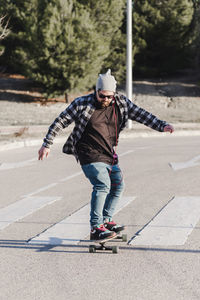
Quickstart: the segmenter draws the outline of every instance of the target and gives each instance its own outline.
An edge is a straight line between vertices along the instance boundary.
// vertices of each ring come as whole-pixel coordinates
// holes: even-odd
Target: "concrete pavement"
[[[15,151],[4,151],[0,153],[2,165],[0,166],[1,196],[2,227],[7,221],[8,226],[0,230],[1,277],[0,286],[2,300],[69,299],[76,300],[109,299],[124,300],[170,300],[174,299],[187,300],[196,300],[200,299],[199,280],[199,233],[200,223],[192,217],[200,215],[196,205],[200,196],[199,183],[199,151],[200,139],[195,137],[177,137],[169,134],[164,138],[144,138],[124,139],[120,141],[118,151],[126,185],[124,196],[135,199],[116,214],[116,221],[125,224],[128,239],[132,241],[131,245],[117,241],[112,243],[119,245],[119,252],[116,256],[109,252],[90,254],[88,250],[89,242],[84,240],[74,246],[70,240],[68,245],[43,245],[27,243],[30,239],[46,234],[51,230],[49,237],[52,239],[56,229],[62,220],[67,225],[70,220],[65,217],[70,217],[74,227],[75,214],[79,213],[79,219],[80,223],[83,209],[90,200],[91,186],[81,171],[79,166],[71,156],[61,154],[60,145],[54,145],[48,159],[42,162],[37,160],[37,147],[20,148]],[[173,229],[178,238],[180,231],[187,239],[184,244],[176,245],[177,237],[169,244],[166,238],[162,245],[155,245],[154,239],[138,244],[137,240],[132,238],[139,233],[141,237],[145,238],[145,229],[149,227],[158,230],[156,236],[165,229],[167,232],[164,237],[168,238]],[[179,224],[173,224],[174,220],[180,220]],[[169,209],[172,203],[176,209]],[[56,233],[55,237],[59,240],[60,235]],[[190,223],[185,223],[185,215]],[[190,234],[182,232],[190,229]],[[176,169],[179,162],[182,168]],[[154,219],[154,223],[149,222]]]

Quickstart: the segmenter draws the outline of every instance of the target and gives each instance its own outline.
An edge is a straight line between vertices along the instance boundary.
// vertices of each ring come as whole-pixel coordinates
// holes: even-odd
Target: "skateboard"
[[[117,234],[117,235],[113,237],[102,241],[103,240],[95,240],[94,243],[100,244],[98,245],[89,245],[89,252],[91,253],[95,253],[97,251],[101,251],[103,250],[108,251],[112,251],[112,253],[117,254],[118,252],[118,246],[114,245],[115,246],[110,246],[106,245],[107,242],[113,240],[113,241],[117,239],[122,240],[120,241],[126,242],[127,240],[127,234]]]

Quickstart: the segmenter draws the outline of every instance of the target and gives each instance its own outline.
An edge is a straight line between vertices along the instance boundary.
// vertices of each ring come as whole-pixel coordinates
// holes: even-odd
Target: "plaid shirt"
[[[76,98],[55,120],[49,128],[48,132],[44,140],[43,146],[49,148],[53,144],[53,140],[60,130],[64,129],[68,126],[73,122],[75,122],[74,128],[63,147],[63,152],[67,154],[72,154],[78,159],[75,147],[76,144],[81,137],[90,118],[95,110],[95,104],[96,98],[94,93],[88,95]],[[127,98],[121,94],[115,93],[115,99],[120,111],[121,117],[121,124],[119,124],[119,132],[121,132],[126,126],[129,119],[136,121],[145,125],[155,130],[162,132],[167,124],[168,125],[165,121],[160,120],[150,113],[134,104],[134,103]]]

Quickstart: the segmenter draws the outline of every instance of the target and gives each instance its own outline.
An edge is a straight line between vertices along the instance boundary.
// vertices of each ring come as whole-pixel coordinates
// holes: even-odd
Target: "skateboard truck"
[[[95,245],[89,245],[89,253],[95,253],[97,251],[101,251],[103,250],[108,251],[112,251],[113,254],[117,254],[118,252],[118,246],[110,246],[104,245],[110,240],[106,241],[99,241],[98,243],[98,239],[97,241],[94,242],[101,244],[99,246]],[[121,234],[123,235],[118,235],[112,239],[111,240],[119,239],[123,241],[124,242],[128,241],[127,240],[127,235],[125,234]]]

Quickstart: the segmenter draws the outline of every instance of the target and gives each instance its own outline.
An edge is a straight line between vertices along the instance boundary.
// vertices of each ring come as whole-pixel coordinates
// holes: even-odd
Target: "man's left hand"
[[[164,132],[168,132],[173,133],[174,131],[174,130],[173,126],[169,124],[170,125],[166,125],[164,128]]]

